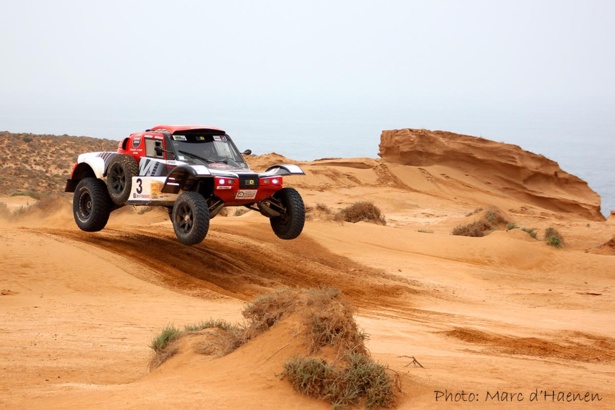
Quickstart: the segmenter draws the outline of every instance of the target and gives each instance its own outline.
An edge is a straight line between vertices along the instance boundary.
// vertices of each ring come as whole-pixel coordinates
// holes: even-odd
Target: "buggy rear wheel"
[[[107,172],[107,186],[109,193],[109,195],[114,203],[121,206],[124,206],[129,197],[132,186],[132,177],[138,175],[139,170],[137,162],[132,156],[123,154],[116,154],[111,160]]]

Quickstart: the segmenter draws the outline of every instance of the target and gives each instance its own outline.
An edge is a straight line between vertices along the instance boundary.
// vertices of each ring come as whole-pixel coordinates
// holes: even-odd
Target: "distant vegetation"
[[[101,151],[117,151],[118,141],[113,140],[84,137],[27,134],[21,133],[17,134],[0,131],[0,150],[2,154],[0,158],[0,195],[20,195],[24,194],[38,199],[51,193],[63,192],[66,181],[79,154],[84,152]]]
[[[468,224],[455,227],[452,232],[453,235],[473,237],[481,237],[495,230],[505,227],[506,230],[519,229],[525,232],[533,238],[536,239],[538,235],[537,230],[533,228],[520,227],[513,222],[509,222],[497,208],[491,208],[485,211],[481,208],[478,208],[465,216],[467,217],[482,213],[482,216],[477,220]],[[550,227],[545,230],[544,239],[547,245],[559,248],[564,246],[564,241],[562,236],[554,227]]]
[[[240,325],[234,325],[222,320],[214,320],[186,326],[183,331],[169,325],[152,340],[151,347],[155,354],[149,368],[154,369],[179,352],[180,341],[185,337],[199,337],[198,353],[221,356],[228,354],[272,327],[282,320],[291,316],[298,320],[300,332],[292,337],[303,338],[309,356],[295,356],[285,362],[280,376],[288,380],[295,389],[303,394],[327,401],[337,408],[364,403],[366,407],[390,407],[395,401],[399,385],[398,376],[385,366],[378,364],[371,359],[365,346],[366,334],[359,329],[352,315],[352,309],[341,297],[339,290],[330,288],[295,291],[287,289],[260,296],[241,312],[248,322]],[[332,350],[326,355],[321,354],[324,347],[332,348],[336,352],[334,361],[325,360]]]

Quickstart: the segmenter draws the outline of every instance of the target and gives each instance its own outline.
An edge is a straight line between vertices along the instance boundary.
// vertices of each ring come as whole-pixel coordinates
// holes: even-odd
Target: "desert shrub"
[[[281,376],[288,379],[292,386],[298,391],[306,395],[322,398],[327,387],[335,378],[335,370],[333,366],[322,359],[310,357],[295,357],[287,361],[284,366],[284,370]]]
[[[354,223],[363,221],[367,222],[371,222],[382,225],[386,225],[386,219],[381,213],[380,209],[370,202],[363,201],[357,202],[347,207],[342,209],[335,215],[334,219]]]
[[[504,226],[507,229],[512,229],[517,228],[515,224],[509,222],[501,213],[497,208],[491,208],[484,212],[482,218],[466,225],[460,225],[454,228],[452,232],[453,235],[473,237],[483,237],[488,232],[496,229],[500,226]],[[475,212],[468,215],[469,216],[479,211],[482,211],[482,208],[478,208]]]
[[[563,247],[564,243],[563,238],[559,232],[554,228],[550,227],[545,230],[545,240],[547,244],[547,245],[559,248]]]
[[[378,364],[365,354],[360,354],[354,353],[348,355],[348,365],[344,371],[342,380],[345,379],[350,391],[359,391],[358,397],[365,396],[365,406],[369,408],[376,407],[388,407],[393,404],[395,398],[395,394],[393,377],[387,372],[388,367]]]
[[[522,230],[523,231],[527,233],[533,238],[535,239],[537,237],[537,233],[536,229],[532,228],[521,228]]]
[[[520,228],[514,223],[509,223],[508,225],[507,223],[506,230],[510,230]]]
[[[493,208],[486,211],[484,216],[487,221],[493,226],[494,225],[505,225],[509,224],[509,221],[503,216],[502,215],[499,210]]]
[[[483,220],[479,220],[472,223],[455,227],[452,232],[453,235],[461,236],[476,237],[483,237],[487,231],[491,231],[492,227],[487,221]]]
[[[365,354],[350,353],[345,356],[346,367],[337,368],[321,359],[310,357],[295,357],[285,363],[282,377],[287,378],[295,390],[307,395],[328,401],[336,408],[344,407],[358,404],[363,399],[367,408],[378,407],[388,407],[394,404],[396,396],[395,385],[396,377],[391,376],[388,372],[388,368],[375,362]]]

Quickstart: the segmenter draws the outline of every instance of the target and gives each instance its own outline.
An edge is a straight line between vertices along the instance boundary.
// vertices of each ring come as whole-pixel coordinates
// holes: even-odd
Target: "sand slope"
[[[403,376],[399,408],[569,408],[569,404],[557,402],[557,392],[588,394],[593,401],[577,403],[576,408],[612,408],[615,402],[615,296],[615,257],[608,251],[615,234],[615,220],[599,220],[586,208],[560,210],[484,184],[477,190],[481,177],[447,164],[411,165],[361,158],[320,160],[302,164],[308,175],[285,180],[300,190],[308,207],[324,204],[335,210],[362,199],[376,203],[386,216],[387,225],[338,223],[316,212],[297,241],[278,241],[265,218],[252,212],[238,217],[215,217],[205,242],[191,248],[179,244],[164,212],[153,211],[139,214],[128,208],[113,213],[107,229],[95,234],[80,232],[74,224],[67,200],[52,208],[3,221],[0,237],[0,370],[0,408],[145,408],[168,406],[187,408],[331,408],[325,404],[299,395],[277,377],[286,358],[302,352],[290,328],[279,325],[223,359],[184,352],[149,374],[150,341],[167,324],[183,325],[213,318],[239,321],[244,303],[267,291],[288,287],[336,286],[359,310],[357,321],[370,336],[368,346],[373,356]],[[449,235],[453,227],[478,218],[477,208],[495,206],[518,226],[538,229],[538,240],[518,229],[498,231],[480,239]],[[566,238],[565,249],[546,247],[540,236],[547,226],[555,226]],[[255,170],[285,159],[276,154],[251,158]],[[555,189],[545,180],[542,193]],[[473,397],[474,404],[453,402]],[[516,400],[508,406],[496,400]]]

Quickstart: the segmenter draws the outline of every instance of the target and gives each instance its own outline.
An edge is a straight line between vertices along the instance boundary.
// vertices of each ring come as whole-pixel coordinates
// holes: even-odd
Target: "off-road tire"
[[[132,186],[132,177],[138,175],[139,169],[136,160],[130,155],[118,154],[113,156],[109,164],[107,171],[107,186],[110,198],[117,205],[124,206],[129,197]]]
[[[73,214],[77,225],[81,230],[89,232],[94,232],[102,230],[107,224],[112,207],[112,202],[109,196],[105,183],[100,179],[93,177],[89,177],[81,180],[78,184],[74,192],[73,203]]]
[[[208,205],[203,196],[196,192],[184,192],[176,200],[173,207],[173,211],[171,216],[174,230],[177,237],[183,244],[190,245],[194,245],[203,241],[207,234],[210,220],[209,209]]]
[[[289,240],[297,238],[303,230],[305,219],[305,209],[303,201],[299,193],[293,188],[283,188],[273,195],[274,200],[278,201],[282,209],[281,215],[277,217],[270,217],[270,224],[275,234],[281,239]]]

